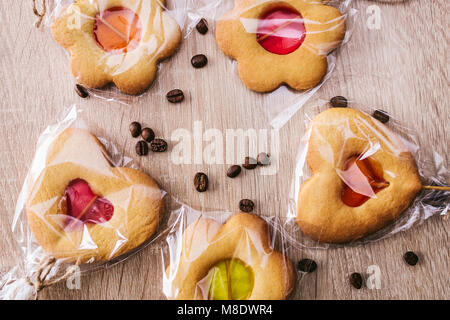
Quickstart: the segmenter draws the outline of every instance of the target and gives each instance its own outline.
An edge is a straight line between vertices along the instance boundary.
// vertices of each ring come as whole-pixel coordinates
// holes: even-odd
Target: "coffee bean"
[[[167,142],[162,139],[155,139],[151,141],[150,146],[150,147],[153,152],[164,152],[167,150],[168,146]]]
[[[141,133],[141,124],[137,122],[132,122],[129,127],[130,132],[133,138],[134,137],[138,137]]]
[[[154,131],[150,128],[144,128],[143,130],[142,128],[141,136],[145,141],[150,142],[154,140],[155,136],[155,135]]]
[[[267,154],[267,153],[261,152],[263,153],[259,153],[257,157],[257,164],[261,166],[269,165],[270,163],[270,155]]]
[[[353,287],[357,289],[361,289],[363,284],[363,279],[360,273],[352,273],[350,277],[350,282]]]
[[[194,178],[194,183],[195,189],[199,192],[205,192],[208,188],[208,179],[207,175],[201,172],[197,172]]]
[[[348,102],[346,98],[341,96],[334,96],[330,101],[332,107],[337,108],[346,108],[348,104]]]
[[[257,167],[257,160],[251,157],[246,157],[243,164],[242,165],[244,168],[249,170],[254,169]]]
[[[203,17],[198,23],[196,26],[197,31],[201,34],[203,35],[207,33],[208,31],[208,26],[206,21]]]
[[[149,148],[148,150],[148,145],[146,141],[140,140],[136,145],[136,153],[140,156],[144,156],[148,154]]]
[[[79,84],[76,84],[75,86],[75,90],[78,95],[82,98],[87,98],[89,95],[88,90],[87,92],[86,88]]]
[[[200,55],[195,55],[191,60],[191,64],[192,64],[194,68],[200,68],[205,67],[208,61],[206,56],[202,54],[198,54]]]
[[[231,178],[234,178],[238,176],[241,172],[241,167],[238,165],[233,165],[229,167],[227,171],[227,176]]]
[[[317,268],[317,265],[315,261],[310,259],[303,259],[299,261],[297,265],[298,270],[303,272],[310,273],[314,272]]]
[[[254,209],[254,205],[253,201],[252,201],[248,199],[242,199],[239,203],[239,209],[243,212],[249,213],[253,211]]]
[[[386,123],[390,120],[388,113],[382,110],[379,109],[375,111],[374,110],[373,117],[376,119],[385,124]]]
[[[419,258],[418,257],[414,252],[410,251],[409,251],[404,254],[404,259],[408,265],[415,266],[418,262]]]
[[[167,100],[172,103],[179,103],[183,101],[184,99],[184,94],[182,90],[178,89],[174,89],[174,90],[169,91],[166,95]]]

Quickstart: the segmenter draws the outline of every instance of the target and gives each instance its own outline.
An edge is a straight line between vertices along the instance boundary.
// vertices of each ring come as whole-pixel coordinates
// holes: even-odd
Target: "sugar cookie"
[[[123,92],[129,94],[140,94],[148,88],[156,76],[157,62],[172,55],[178,47],[181,40],[181,32],[177,23],[163,8],[165,0],[76,0],[73,4],[69,5],[61,16],[51,26],[53,36],[56,41],[70,52],[72,73],[79,83],[89,88],[100,88],[112,82]]]
[[[156,230],[163,212],[163,193],[153,179],[144,173],[135,169],[120,167],[112,167],[107,158],[105,149],[95,136],[82,129],[69,128],[62,132],[54,141],[48,150],[44,168],[32,186],[26,204],[26,211],[29,225],[37,241],[46,252],[57,258],[64,258],[71,261],[78,260],[82,262],[96,262],[110,260],[139,246],[152,236]]]
[[[387,226],[399,218],[403,211],[407,209],[421,189],[421,183],[415,160],[401,139],[382,123],[360,111],[348,108],[331,108],[321,113],[314,118],[308,129],[309,139],[306,160],[313,176],[303,183],[298,194],[297,207],[297,222],[303,232],[316,241],[330,243],[346,243],[367,236]]]
[[[326,55],[340,44],[344,38],[346,29],[345,17],[335,8],[316,0],[285,0],[281,2],[274,0],[236,0],[234,9],[221,18],[216,27],[216,41],[224,53],[237,61],[239,74],[246,87],[258,92],[270,92],[284,83],[296,90],[310,89],[320,83],[326,74],[328,65]]]

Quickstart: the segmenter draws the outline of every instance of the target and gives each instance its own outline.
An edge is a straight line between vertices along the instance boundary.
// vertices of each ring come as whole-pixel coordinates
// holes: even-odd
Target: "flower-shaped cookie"
[[[234,9],[221,18],[216,27],[216,41],[224,53],[237,61],[239,74],[246,87],[258,92],[270,92],[284,83],[296,90],[310,89],[320,83],[326,74],[328,65],[326,55],[341,43],[345,35],[346,27],[345,18],[336,8],[326,5],[327,1],[317,0],[236,0]]]
[[[177,48],[181,40],[181,32],[177,23],[163,8],[164,0],[76,0],[73,4],[69,5],[51,27],[54,39],[71,53],[71,70],[78,82],[90,88],[100,88],[112,82],[123,92],[129,94],[139,94],[146,90],[155,78],[158,61],[171,55]]]
[[[358,110],[347,108],[332,108],[321,113],[314,118],[308,130],[309,139],[306,160],[313,175],[303,183],[298,193],[297,208],[297,222],[304,233],[316,241],[328,243],[346,243],[371,234],[385,227],[397,219],[410,205],[421,189],[421,181],[414,158],[400,138],[381,122]]]
[[[120,167],[112,167],[108,160],[105,149],[95,136],[83,129],[69,128],[62,132],[49,147],[43,170],[31,187],[26,204],[26,211],[29,225],[36,239],[46,252],[56,258],[62,258],[73,261],[88,262],[96,262],[110,260],[139,246],[151,237],[156,231],[163,212],[163,193],[153,179],[144,173],[135,169]]]
[[[164,290],[169,299],[224,300],[253,300],[257,299],[272,300],[286,299],[294,287],[295,279],[295,273],[291,261],[281,253],[272,249],[267,222],[255,215],[241,213],[230,218],[223,224],[209,218],[201,217],[189,225],[183,234],[179,259],[167,267],[164,282]]]

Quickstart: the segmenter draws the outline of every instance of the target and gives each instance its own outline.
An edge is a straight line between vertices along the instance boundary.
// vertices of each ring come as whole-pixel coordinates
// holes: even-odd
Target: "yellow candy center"
[[[244,300],[248,299],[252,291],[254,283],[254,278],[252,270],[241,261],[237,259],[228,259],[220,262],[213,267],[210,272],[211,277],[209,283],[209,300]]]

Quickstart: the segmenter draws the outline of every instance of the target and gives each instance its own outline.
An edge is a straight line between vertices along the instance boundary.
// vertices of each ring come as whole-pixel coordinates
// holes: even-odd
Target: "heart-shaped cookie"
[[[163,193],[153,179],[143,172],[129,168],[111,166],[104,147],[95,136],[83,129],[70,128],[63,131],[52,143],[48,150],[44,168],[32,186],[26,204],[26,211],[29,225],[36,239],[46,252],[57,258],[65,258],[70,261],[77,260],[81,262],[96,262],[110,260],[139,246],[151,237],[157,229],[163,210]]]
[[[293,289],[296,277],[292,263],[287,257],[272,248],[269,236],[269,228],[266,222],[255,215],[242,213],[233,216],[223,224],[209,218],[201,217],[187,227],[183,234],[181,251],[179,259],[166,268],[165,292],[169,299],[192,299],[205,300],[210,299],[221,300],[254,299],[272,300],[285,299]]]
[[[297,207],[297,222],[304,233],[316,241],[330,243],[345,243],[364,237],[385,227],[400,217],[403,211],[407,209],[422,187],[415,160],[400,137],[379,121],[360,111],[348,108],[331,108],[321,113],[314,118],[308,129],[309,139],[306,160],[313,176],[303,183],[298,194]]]
[[[150,86],[156,75],[158,61],[168,57],[174,53],[181,41],[181,32],[178,24],[164,9],[165,0],[77,0],[66,8],[60,17],[53,23],[51,28],[54,39],[71,53],[71,71],[78,82],[89,88],[100,88],[112,82],[123,92],[129,94],[140,94]]]

